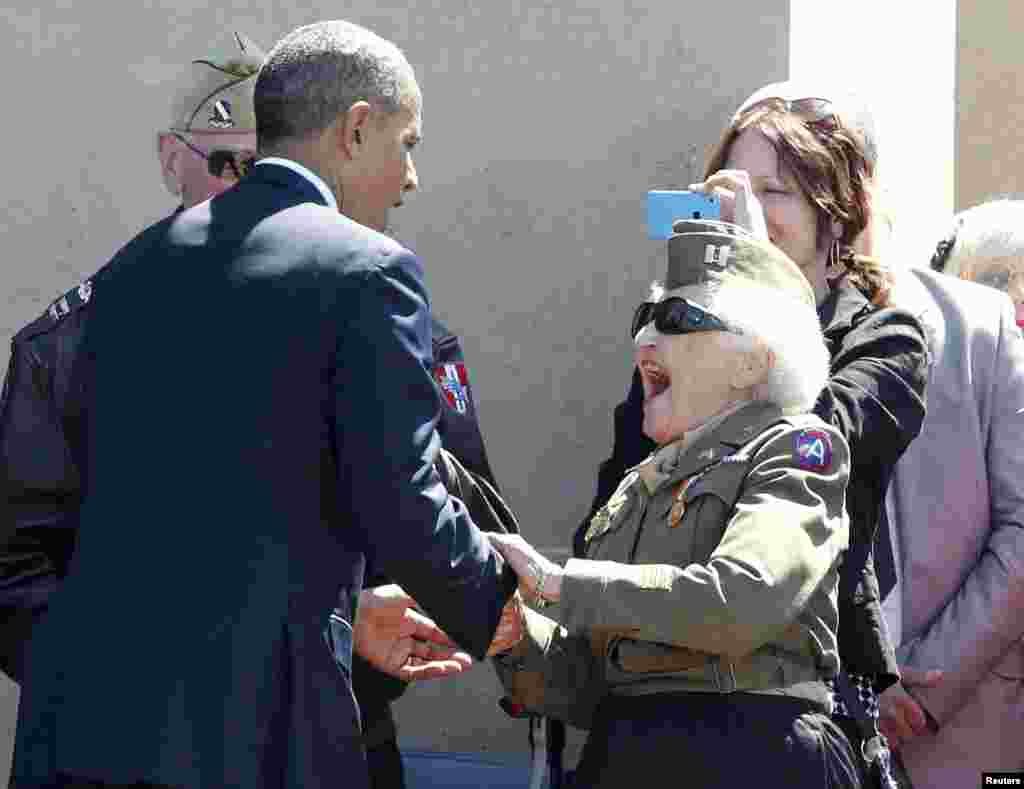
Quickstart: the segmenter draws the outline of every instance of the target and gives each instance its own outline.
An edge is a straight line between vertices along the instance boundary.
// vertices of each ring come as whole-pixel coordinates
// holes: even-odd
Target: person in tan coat
[[[667,278],[638,310],[633,328],[636,360],[644,382],[644,430],[659,446],[649,458],[629,471],[608,503],[595,514],[586,533],[586,557],[556,566],[518,536],[490,536],[518,574],[524,595],[559,604],[554,619],[525,607],[525,638],[498,657],[499,675],[513,702],[590,730],[574,786],[617,788],[635,783],[640,769],[677,775],[696,785],[739,785],[771,775],[775,784],[812,787],[860,785],[850,744],[828,717],[833,703],[825,682],[839,671],[837,640],[837,571],[848,544],[849,526],[844,506],[850,452],[840,433],[809,412],[827,377],[828,357],[816,317],[813,291],[797,266],[774,246],[729,224],[681,222],[670,240]]]

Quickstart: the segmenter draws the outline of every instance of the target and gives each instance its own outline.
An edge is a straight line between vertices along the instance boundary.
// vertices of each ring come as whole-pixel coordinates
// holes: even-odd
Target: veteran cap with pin
[[[766,287],[782,291],[792,298],[803,301],[813,309],[815,305],[814,294],[805,276],[786,254],[766,240],[761,240],[742,228],[728,223],[710,220],[679,220],[673,224],[673,234],[668,241],[668,265],[664,286],[666,290],[685,288],[693,291],[694,295],[724,286],[743,285]]]
[[[226,44],[206,57],[193,60],[179,76],[173,95],[170,129],[182,132],[256,132],[253,96],[256,76],[265,58],[263,50],[242,33],[232,32]]]

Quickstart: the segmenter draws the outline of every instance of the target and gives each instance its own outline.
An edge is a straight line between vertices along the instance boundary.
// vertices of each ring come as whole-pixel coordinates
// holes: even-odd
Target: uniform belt
[[[596,631],[591,632],[591,647],[598,660],[607,661],[622,674],[639,679],[658,677],[680,682],[681,690],[690,689],[725,693],[783,688],[800,683],[821,681],[820,671],[811,657],[794,654],[768,646],[741,658],[730,658],[682,647],[671,647],[623,638],[622,631]]]

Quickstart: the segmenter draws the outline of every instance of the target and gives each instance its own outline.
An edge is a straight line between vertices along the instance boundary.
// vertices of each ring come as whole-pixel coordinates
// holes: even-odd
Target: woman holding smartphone
[[[795,262],[812,286],[831,361],[829,379],[814,408],[816,414],[839,430],[851,448],[851,466],[846,508],[850,516],[850,545],[841,570],[839,590],[839,651],[842,667],[864,712],[877,727],[879,693],[899,679],[898,666],[882,620],[875,545],[888,550],[888,533],[878,534],[885,493],[895,463],[920,430],[925,411],[928,355],[923,327],[910,313],[889,305],[891,274],[877,255],[873,224],[877,219],[877,146],[871,117],[861,103],[789,82],[765,86],[744,102],[721,137],[707,165],[705,181],[690,188],[719,196],[723,218],[766,238]],[[638,372],[626,401],[615,410],[615,446],[611,457],[601,465],[592,514],[605,504],[625,470],[642,461],[654,447],[642,434],[644,395]],[[855,745],[862,739],[856,712],[836,689],[836,718]],[[893,571],[889,551],[878,559],[886,583]],[[578,556],[589,517],[573,541]]]

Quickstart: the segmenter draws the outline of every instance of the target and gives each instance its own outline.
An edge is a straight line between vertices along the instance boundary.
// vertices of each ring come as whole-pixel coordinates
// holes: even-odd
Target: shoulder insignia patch
[[[468,375],[463,362],[437,364],[434,369],[434,377],[448,405],[459,414],[466,414],[469,406],[468,381]]]
[[[93,291],[91,281],[87,280],[70,290],[51,304],[47,309],[49,316],[55,323],[60,321],[72,312],[88,303]]]
[[[831,439],[826,431],[815,429],[805,429],[798,432],[795,437],[795,444],[794,448],[798,464],[802,468],[810,470],[821,471],[831,467],[832,451]]]

